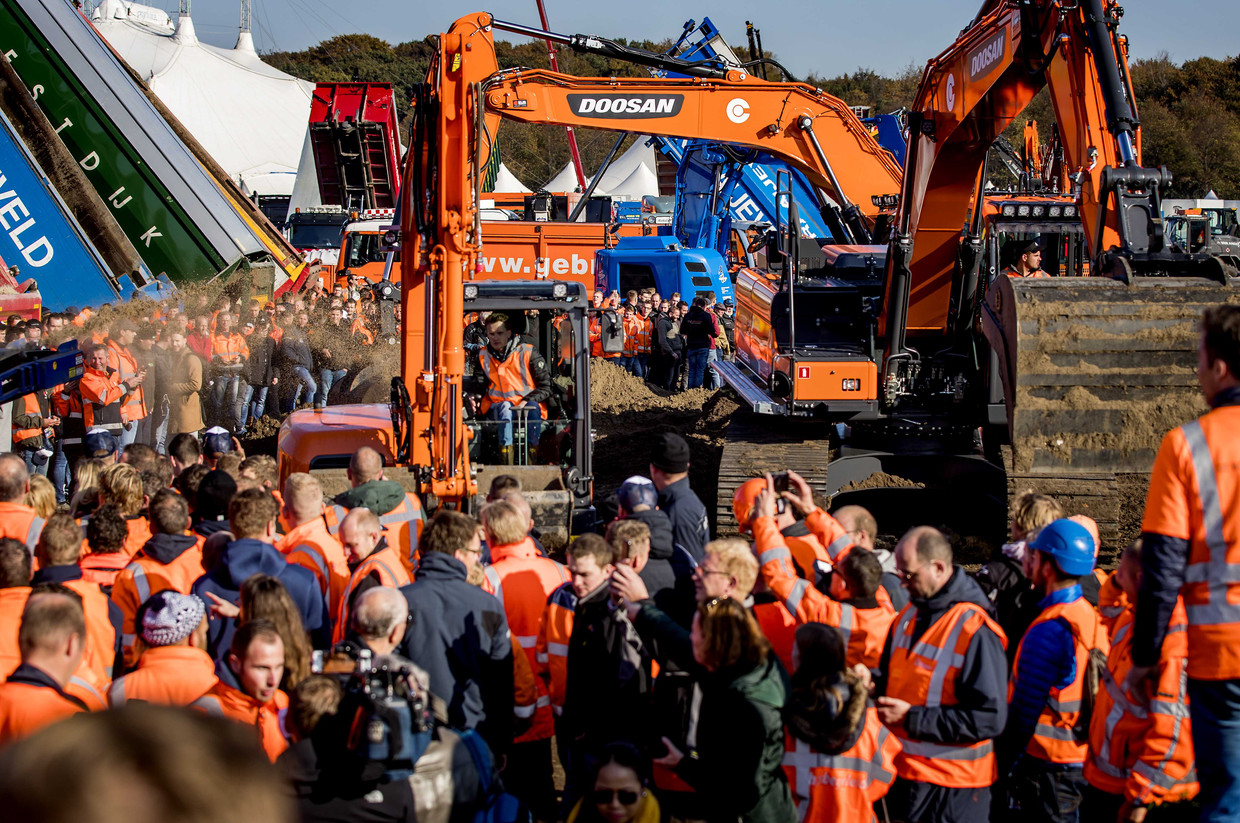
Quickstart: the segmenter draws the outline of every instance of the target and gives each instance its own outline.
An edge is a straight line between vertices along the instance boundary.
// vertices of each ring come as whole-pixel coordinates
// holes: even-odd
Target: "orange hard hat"
[[[765,478],[753,478],[740,485],[736,490],[733,497],[732,508],[741,533],[749,533],[749,522],[756,498],[759,493],[767,488],[767,484]]]

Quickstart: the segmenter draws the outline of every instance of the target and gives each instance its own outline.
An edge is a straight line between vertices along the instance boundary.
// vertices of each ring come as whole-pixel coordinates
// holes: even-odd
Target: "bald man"
[[[386,586],[375,586],[366,590],[355,598],[351,621],[351,627],[354,633],[376,656],[394,653],[404,637],[409,612],[407,600],[398,589]]]
[[[0,538],[12,538],[25,544],[29,551],[33,554],[45,521],[36,515],[34,509],[24,504],[25,496],[29,490],[29,474],[23,458],[11,453],[0,454]]]
[[[901,584],[899,576],[895,574],[896,568],[894,553],[887,549],[874,547],[878,529],[876,519],[866,508],[858,505],[845,505],[833,513],[835,518],[852,538],[856,546],[869,550],[877,557],[883,572],[881,586],[887,593],[895,610],[900,611],[908,602],[908,594]]]
[[[353,508],[364,507],[378,516],[382,530],[389,544],[399,552],[401,565],[411,576],[416,566],[418,540],[424,525],[423,507],[416,495],[405,490],[400,483],[386,479],[384,475],[384,456],[371,447],[361,447],[351,458],[347,472],[352,488],[336,496],[325,516],[329,533],[335,535],[347,512]]]
[[[895,547],[897,568],[912,599],[894,621],[883,651],[876,691],[879,718],[904,744],[903,756],[896,764],[898,778],[888,797],[892,818],[915,823],[986,823],[989,819],[991,788],[997,768],[994,744],[1007,719],[1007,666],[1004,631],[988,616],[989,600],[976,582],[954,563],[951,545],[939,530],[924,526],[911,529]]]
[[[302,566],[314,573],[321,591],[329,606],[329,614],[335,615],[339,609],[340,599],[351,575],[344,549],[339,539],[329,532],[325,515],[324,498],[319,480],[307,473],[293,473],[285,481],[280,519],[287,532],[275,545],[290,563]]]
[[[401,558],[396,549],[388,544],[378,517],[367,508],[356,508],[349,511],[340,525],[339,534],[351,572],[349,581],[341,595],[340,610],[333,634],[333,642],[340,642],[348,636],[351,612],[357,599],[368,590],[377,586],[396,588],[410,584],[413,579],[401,563]]]

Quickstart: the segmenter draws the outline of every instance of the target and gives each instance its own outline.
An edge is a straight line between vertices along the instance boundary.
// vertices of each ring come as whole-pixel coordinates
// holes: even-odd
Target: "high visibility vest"
[[[109,704],[115,708],[130,700],[139,700],[160,705],[188,706],[219,683],[214,670],[214,661],[205,651],[191,646],[167,646],[147,648],[137,663],[137,668],[126,675],[113,681],[108,694]]]
[[[489,346],[482,349],[480,356],[482,368],[487,380],[487,390],[480,403],[480,410],[485,414],[492,405],[506,401],[515,404],[536,389],[532,368],[532,360],[535,353],[533,346],[522,342],[502,361],[491,353]],[[547,419],[546,403],[539,403],[543,421]]]
[[[895,777],[895,761],[901,749],[900,741],[879,721],[876,709],[871,707],[866,710],[863,731],[853,746],[838,755],[819,754],[807,743],[787,732],[783,767],[797,808],[799,820],[816,823],[832,823],[837,820],[852,823],[877,823],[872,805],[886,795]]]
[[[0,502],[0,538],[8,538],[17,540],[23,543],[33,555],[45,522],[43,518],[39,517],[32,508],[20,503],[8,503]]]
[[[32,589],[28,585],[0,589],[0,678],[5,678],[20,665],[21,659],[18,643],[18,635],[23,611]]]
[[[577,599],[570,582],[558,587],[548,598],[538,642],[536,659],[545,672],[553,714],[559,716],[562,712],[565,700],[567,677],[567,660],[575,613]]]
[[[313,572],[329,608],[329,614],[337,614],[340,600],[349,582],[351,575],[343,547],[338,539],[329,532],[325,518],[320,516],[291,530],[277,542],[276,548],[284,554],[288,562],[308,569]]]
[[[901,611],[891,629],[892,642],[887,677],[886,695],[906,701],[914,706],[930,708],[956,705],[955,685],[974,635],[985,626],[994,632],[1006,646],[1006,637],[1001,628],[978,605],[962,602],[954,605],[931,624],[917,641],[913,640],[916,612],[911,603]],[[904,779],[947,787],[978,788],[991,786],[998,775],[993,741],[989,739],[963,744],[939,743],[910,739],[906,729],[900,727],[892,731],[901,739],[903,750],[896,762],[898,776]]]
[[[47,413],[45,408],[40,408],[47,402],[41,403],[41,393],[32,393],[23,396],[20,400],[23,409],[22,415],[36,417],[46,417]],[[34,443],[31,447],[36,449],[42,446],[43,427],[32,428],[14,429],[11,435],[11,441],[15,449],[23,441],[39,438],[38,442]]]
[[[88,582],[99,584],[110,596],[111,591],[120,572],[129,564],[130,556],[124,550],[113,553],[93,553],[81,558],[79,564],[82,570],[82,579]]]
[[[106,343],[108,350],[108,367],[116,372],[118,381],[122,383],[129,378],[137,375],[140,369],[136,360],[129,350],[110,338]],[[121,405],[122,420],[127,423],[143,419],[147,416],[147,412],[142,384],[138,384],[126,394]]]
[[[121,384],[117,373],[111,370],[104,372],[87,367],[78,383],[78,392],[82,402],[83,418],[85,431],[99,426],[115,433],[122,429],[124,423],[121,411],[121,405],[128,388]]]
[[[1113,635],[1116,623],[1119,617],[1129,605],[1127,597],[1116,581],[1116,572],[1112,572],[1101,582],[1098,598],[1098,611],[1104,625],[1107,629],[1109,635]]]
[[[1041,269],[1022,275],[1015,266],[1008,266],[1002,273],[1014,278],[1042,278],[1050,276],[1046,272]]]
[[[1131,631],[1135,621],[1135,607],[1126,608],[1116,622],[1105,674],[1090,723],[1088,752],[1083,775],[1095,789],[1122,796],[1138,805],[1192,799],[1198,792],[1188,699],[1186,670],[1188,654],[1185,607],[1181,598],[1175,606],[1158,662],[1153,700],[1124,691],[1124,684],[1133,665]]]
[[[98,584],[88,582],[84,580],[72,580],[65,583],[67,587],[81,596],[86,626],[86,633],[83,663],[91,669],[100,680],[111,680],[114,674],[116,632],[109,618],[109,597],[103,593]]]
[[[494,594],[503,606],[512,636],[513,645],[521,647],[535,673],[541,669],[536,651],[545,613],[545,605],[552,592],[570,580],[566,570],[559,562],[538,555],[529,537],[517,544],[491,547],[492,564],[485,568],[483,588]],[[516,743],[547,739],[554,735],[554,722],[550,706],[549,688],[541,678],[538,683],[538,698],[533,713],[533,725],[516,739]]]
[[[140,551],[133,558],[115,578],[110,597],[122,611],[122,649],[126,667],[131,668],[138,662],[134,648],[137,634],[135,619],[139,607],[154,594],[161,591],[172,590],[182,594],[190,594],[193,583],[205,573],[202,557],[203,538],[198,537],[197,545],[187,548],[170,563],[164,564]]]
[[[61,695],[53,688],[26,683],[0,683],[0,745],[24,738],[61,719],[84,711],[84,707],[78,703]]]
[[[361,581],[372,574],[377,574],[381,585],[394,588],[399,588],[411,583],[412,579],[401,564],[399,556],[392,546],[386,546],[366,557],[355,569],[341,597],[339,614],[333,630],[333,643],[344,641],[349,623],[350,611],[350,601],[354,590]]]
[[[249,358],[249,350],[243,335],[233,332],[226,335],[219,333],[213,334],[211,338],[211,359],[218,358],[225,364],[238,364],[243,358]]]
[[[83,403],[78,387],[78,380],[56,387],[51,396],[52,406],[56,414],[62,419],[60,444],[64,447],[81,447],[86,431],[83,412]]]
[[[110,678],[103,677],[93,670],[83,661],[64,687],[65,693],[80,700],[90,711],[102,711],[108,708],[106,695],[110,686]]]
[[[1033,621],[1025,635],[1036,626],[1054,620],[1067,624],[1073,633],[1075,657],[1075,674],[1072,682],[1064,688],[1052,687],[1037,720],[1037,724],[1025,750],[1027,754],[1040,760],[1058,764],[1079,764],[1084,762],[1087,748],[1086,743],[1078,740],[1074,731],[1079,721],[1083,695],[1083,685],[1091,648],[1096,648],[1105,653],[1109,648],[1106,632],[1096,611],[1082,596],[1070,602],[1054,604],[1046,609]],[[1009,684],[1009,702],[1020,675],[1020,654],[1024,641],[1023,637],[1018,649]]]
[[[1186,607],[1189,647],[1188,677],[1199,680],[1240,679],[1240,518],[1227,516],[1240,510],[1240,438],[1240,407],[1229,406],[1216,409],[1196,420],[1172,430],[1164,437],[1151,476],[1142,531],[1188,540],[1190,549],[1181,592]]]
[[[418,542],[425,524],[424,512],[418,496],[406,491],[404,501],[391,511],[378,516],[384,535],[389,546],[397,547],[401,557],[401,563],[411,578],[415,572],[419,555]],[[338,538],[340,524],[348,513],[348,509],[338,504],[333,504],[325,509],[323,518],[329,535]]]
[[[640,320],[636,315],[623,317],[622,321],[624,332],[624,340],[622,346],[622,352],[624,356],[629,357],[633,356],[638,353],[637,342],[641,327]]]
[[[653,324],[649,317],[636,316],[637,324],[636,334],[637,338],[636,347],[637,354],[649,354],[651,351],[651,343]]]
[[[793,671],[792,651],[795,645],[795,632],[799,622],[787,609],[783,603],[777,600],[770,602],[754,602],[752,613],[763,634],[770,643],[775,654],[788,672]]]
[[[273,764],[277,757],[289,747],[281,729],[281,719],[288,706],[288,696],[281,690],[277,689],[272,702],[262,705],[239,690],[218,682],[207,693],[193,702],[190,706],[208,715],[231,718],[254,730],[259,742]]]
[[[603,357],[604,355],[601,340],[601,327],[599,319],[597,315],[592,314],[589,318],[588,323],[588,334],[590,346],[590,353],[591,357]]]

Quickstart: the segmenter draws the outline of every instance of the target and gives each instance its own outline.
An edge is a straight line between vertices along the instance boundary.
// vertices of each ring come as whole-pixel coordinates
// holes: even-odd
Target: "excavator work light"
[[[565,298],[567,295],[567,285],[563,283],[558,283],[553,286],[553,296],[556,298]]]
[[[472,300],[478,298],[478,289],[477,285],[472,285],[468,284],[463,287],[463,297],[467,300]]]
[[[1002,209],[1003,216],[1008,217],[1015,216],[1016,212],[1016,207],[1013,205],[1005,205]]]
[[[1049,217],[1053,218],[1057,218],[1062,215],[1063,209],[1059,206],[1051,206],[1048,211]]]
[[[1064,206],[1063,213],[1064,217],[1069,218],[1075,218],[1077,215],[1077,207],[1073,205]]]
[[[1021,217],[1026,217],[1030,216],[1031,212],[1031,207],[1028,205],[1021,205],[1017,207],[1017,215]]]

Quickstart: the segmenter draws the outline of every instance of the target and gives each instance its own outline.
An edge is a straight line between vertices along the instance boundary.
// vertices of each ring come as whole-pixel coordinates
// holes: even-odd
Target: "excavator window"
[[[378,234],[353,234],[350,239],[345,267],[353,268],[372,263],[383,263],[386,259],[386,252],[382,247],[382,237]]]
[[[471,418],[466,422],[475,432],[470,448],[472,461],[482,465],[561,465],[569,459],[578,412],[577,373],[578,332],[567,315],[552,309],[515,308],[506,312],[466,313],[464,343],[466,354],[464,389]],[[496,332],[496,324],[490,319],[500,313],[506,317],[518,349],[502,359],[509,367],[500,375],[488,374],[487,362],[497,363],[488,353],[495,350],[487,331]],[[536,404],[528,403],[508,409],[500,408],[501,395],[543,389],[544,398]],[[548,383],[540,387],[534,372],[544,371]],[[519,377],[518,385],[507,385],[516,373]],[[493,385],[496,375],[505,385]],[[528,372],[523,364],[527,355],[530,366]]]

